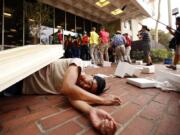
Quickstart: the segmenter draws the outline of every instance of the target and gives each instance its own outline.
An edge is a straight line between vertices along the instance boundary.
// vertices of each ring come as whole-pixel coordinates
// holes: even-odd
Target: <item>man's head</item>
[[[142,25],[142,29],[140,30],[145,31],[150,31],[150,30],[146,25]]]
[[[105,27],[103,26],[102,25],[100,29],[103,31],[105,31]]]
[[[180,16],[179,16],[177,17],[176,18],[176,25],[180,26]]]
[[[92,27],[92,31],[96,31],[96,27]]]
[[[97,76],[92,76],[84,74],[81,74],[77,82],[78,85],[82,88],[86,90],[91,93],[98,95],[104,92],[104,89],[106,85],[105,79],[101,77]]]
[[[96,94],[98,95],[104,92],[104,91],[106,84],[105,79],[101,77],[97,76],[94,76],[93,79],[95,79],[97,83],[97,87]]]

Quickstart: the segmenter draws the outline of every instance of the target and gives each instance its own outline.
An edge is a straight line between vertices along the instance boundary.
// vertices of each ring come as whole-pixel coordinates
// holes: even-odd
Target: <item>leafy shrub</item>
[[[172,52],[172,51],[165,49],[152,49],[151,52],[151,56],[153,63],[163,62],[165,58],[172,58],[173,53]],[[143,51],[138,51],[138,50],[136,51],[132,51],[131,54],[131,58],[134,60],[143,60],[145,59]]]
[[[151,52],[152,61],[155,62],[160,62],[164,61],[165,58],[172,58],[172,54],[173,56],[172,52],[166,49],[152,49]]]
[[[135,50],[137,51],[131,51],[131,58],[135,60],[140,60],[144,59],[144,55],[143,51]]]

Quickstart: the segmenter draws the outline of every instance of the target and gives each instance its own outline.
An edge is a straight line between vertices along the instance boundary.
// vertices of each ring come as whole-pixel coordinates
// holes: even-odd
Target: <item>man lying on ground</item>
[[[89,115],[89,117],[94,127],[102,134],[111,135],[115,133],[117,126],[116,121],[111,117],[112,116],[103,110],[95,108],[90,105],[120,105],[121,101],[118,97],[110,95],[111,96],[99,96],[104,90],[106,86],[106,82],[103,78],[96,76],[92,76],[85,74],[82,70],[82,60],[75,58],[77,59],[60,59],[52,63],[33,74],[26,78],[22,81],[4,91],[0,94],[8,95],[27,94],[63,94],[68,97],[71,104],[77,109]]]

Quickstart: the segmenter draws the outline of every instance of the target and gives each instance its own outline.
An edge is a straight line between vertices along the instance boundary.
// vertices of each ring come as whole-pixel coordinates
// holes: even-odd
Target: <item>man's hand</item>
[[[172,28],[169,26],[166,27],[167,30],[171,30]]]
[[[90,119],[93,125],[101,134],[106,135],[112,135],[116,132],[117,126],[117,125],[115,121],[111,116],[111,115],[104,111],[105,110],[92,108],[89,113]]]
[[[103,100],[103,104],[106,105],[120,105],[121,103],[121,101],[119,97],[109,94],[105,94],[102,96]]]

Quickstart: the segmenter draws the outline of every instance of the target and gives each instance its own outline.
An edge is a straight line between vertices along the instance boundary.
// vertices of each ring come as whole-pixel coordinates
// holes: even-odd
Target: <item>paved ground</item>
[[[111,77],[106,80],[111,87],[111,89],[106,92],[120,96],[123,102],[121,106],[99,106],[99,108],[102,108],[109,112],[115,119],[118,123],[119,128],[116,134],[127,135],[180,135],[180,106],[178,106],[178,102],[180,99],[180,93],[171,92],[167,93],[154,88],[148,89],[141,89],[133,86],[126,83],[126,79],[116,78]],[[86,118],[83,114],[73,109],[67,101],[63,96],[45,95],[41,96],[27,96],[4,98],[0,98],[0,119],[1,129],[0,134],[7,135],[35,135],[39,134],[58,135],[94,135],[98,134],[91,126],[90,122]],[[112,66],[114,67],[108,68],[86,69],[87,72],[92,74],[97,73],[102,73],[108,75],[113,74],[116,66]],[[141,75],[143,76],[154,77],[154,75]],[[163,66],[157,65],[158,70]]]

